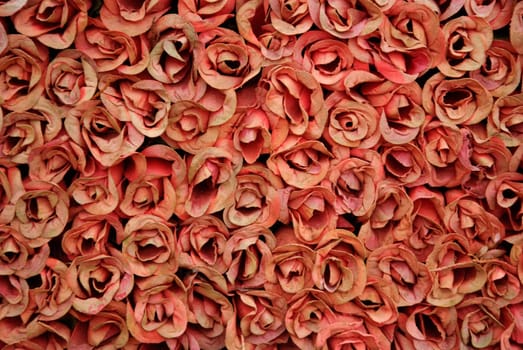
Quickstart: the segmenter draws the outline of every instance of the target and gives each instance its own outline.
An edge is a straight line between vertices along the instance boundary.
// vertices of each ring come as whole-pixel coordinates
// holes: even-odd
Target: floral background
[[[523,349],[523,91],[522,86],[523,2],[512,0],[50,0],[0,0],[0,349],[6,349],[362,349]]]

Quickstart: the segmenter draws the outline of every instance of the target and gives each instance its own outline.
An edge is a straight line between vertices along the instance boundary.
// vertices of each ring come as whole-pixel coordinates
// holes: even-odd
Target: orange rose
[[[517,273],[517,267],[511,264],[512,260],[508,262],[501,259],[489,259],[485,264],[485,268],[487,275],[487,281],[482,289],[482,294],[483,296],[492,300],[501,307],[511,304],[521,303],[523,299],[523,289]]]
[[[489,136],[499,136],[503,141],[507,147],[516,147],[523,144],[523,133],[521,130],[523,123],[521,119],[523,115],[523,94],[514,94],[516,95],[505,96],[498,99],[495,102],[491,113],[488,117],[487,129]]]
[[[137,36],[148,31],[154,22],[170,9],[171,2],[167,0],[162,0],[156,1],[148,0],[141,2],[135,2],[127,0],[118,0],[110,2],[104,2],[100,10],[100,18],[103,24],[110,30],[124,32],[132,37]]]
[[[485,19],[494,30],[504,27],[509,24],[514,10],[514,7],[517,2],[513,0],[496,0],[486,4],[479,3],[474,0],[466,0],[464,6],[466,11],[469,16],[477,16]]]
[[[75,40],[75,45],[76,49],[82,52],[94,61],[98,72],[116,71],[122,74],[134,75],[144,71],[149,63],[149,54],[150,46],[149,42],[144,34],[138,36],[132,37],[125,33],[120,31],[108,30],[98,18],[89,17],[87,26],[84,31],[79,32]]]
[[[4,346],[3,349],[8,350],[37,350],[60,349],[66,348],[69,340],[71,331],[67,326],[60,322],[53,322],[36,324],[36,322],[31,322],[26,327],[20,322],[10,319],[9,321],[2,324],[2,329],[6,330],[6,335],[4,339],[9,345]]]
[[[89,150],[91,155],[104,167],[110,167],[119,163],[138,149],[143,143],[145,138],[132,123],[123,121],[108,111],[104,106],[100,105],[98,100],[92,100],[76,106],[68,112],[64,122],[64,126],[67,133],[77,144]]]
[[[446,45],[445,50],[446,58],[437,67],[444,76],[457,78],[462,76],[467,72],[474,71],[480,68],[485,63],[487,50],[491,46],[493,39],[493,32],[488,22],[481,18],[476,16],[462,16],[449,20],[443,27],[443,31]]]
[[[40,247],[61,234],[66,225],[69,218],[69,198],[66,192],[62,188],[55,184],[42,181],[30,181],[24,184],[24,191],[19,191],[15,198],[15,216],[11,224],[16,230],[22,234],[31,247]]]
[[[386,174],[408,187],[425,184],[429,180],[428,167],[424,156],[420,149],[415,145],[411,143],[401,145],[384,145],[382,152],[382,156],[384,167]]]
[[[233,141],[235,149],[241,153],[246,163],[253,164],[259,158],[261,154],[266,154],[271,152],[271,133],[269,119],[266,113],[261,109],[255,108],[241,114],[234,125]]]
[[[489,209],[496,215],[505,226],[506,230],[518,232],[523,229],[523,174],[514,172],[509,172],[501,174],[490,182],[487,186],[485,192],[485,197],[487,201]]]
[[[467,294],[473,293],[481,290],[487,280],[487,275],[484,267],[477,262],[469,252],[469,247],[468,240],[464,237],[457,234],[451,233],[442,237],[434,247],[433,251],[428,256],[426,264],[433,276],[433,283],[432,288],[426,299],[431,305],[443,307],[450,307],[458,304],[464,299]]]
[[[438,1],[438,3],[439,7],[437,13],[439,13],[440,21],[444,21],[448,19],[454,15],[461,10],[464,5],[465,1],[466,0],[442,0]]]
[[[181,267],[190,268],[194,266],[202,266],[211,267],[220,273],[225,273],[229,267],[224,261],[223,255],[225,250],[226,243],[230,235],[228,228],[222,221],[214,216],[207,215],[195,218],[190,218],[182,222],[178,234],[178,249],[180,253],[178,257]]]
[[[310,12],[312,19],[317,26],[324,31],[337,38],[344,39],[354,38],[360,35],[365,35],[378,29],[383,20],[383,16],[378,6],[370,0],[352,0],[345,2],[340,2],[328,0],[323,2],[308,1]]]
[[[255,224],[240,228],[232,232],[230,237],[225,244],[223,255],[223,262],[228,268],[226,276],[233,290],[238,290],[263,286],[267,280],[266,273],[272,260],[272,251],[276,246],[276,239],[269,229],[260,225]]]
[[[96,256],[85,256],[76,257],[65,272],[64,277],[68,285],[73,291],[74,295],[72,306],[76,311],[86,314],[93,315],[97,314],[114,300],[120,301],[127,297],[133,288],[134,280],[133,275],[125,271],[124,262],[114,256],[102,255]]]
[[[180,0],[177,4],[177,9],[179,14],[194,26],[197,32],[205,32],[216,28],[222,24],[228,19],[234,16],[232,13],[235,8],[235,1],[230,0],[208,1]]]
[[[291,190],[288,201],[289,216],[292,221],[295,236],[301,242],[307,244],[316,244],[321,240],[325,233],[335,228],[337,221],[337,216],[334,207],[335,197],[332,191],[326,187],[318,186],[314,186],[300,190]]]
[[[21,234],[11,227],[6,225],[0,225],[0,275],[4,276],[15,275],[19,276],[23,278],[28,278],[37,275],[41,272],[45,265],[50,253],[50,247],[46,244],[36,248],[31,247]]]
[[[28,110],[36,104],[40,98],[44,90],[45,84],[45,73],[48,62],[48,51],[46,47],[23,35],[17,34],[7,35],[7,47],[0,58],[0,100],[2,107],[13,111],[20,112]]]
[[[70,47],[78,33],[84,30],[88,21],[88,11],[92,5],[91,0],[84,1],[80,0],[69,0],[47,1],[29,0],[23,9],[16,12],[12,19],[17,32],[35,38],[48,47],[55,49],[65,49]]]
[[[368,274],[378,279],[383,279],[387,284],[392,296],[397,300],[396,305],[400,307],[405,306],[412,306],[420,303],[424,300],[432,285],[432,280],[431,275],[426,265],[418,260],[414,253],[406,246],[402,244],[383,245],[370,253],[367,259],[366,264]]]
[[[198,39],[201,44],[196,51],[195,59],[197,63],[198,72],[203,80],[213,88],[223,90],[236,89],[255,77],[260,72],[262,61],[262,57],[258,50],[248,45],[240,35],[231,30],[223,28],[217,28],[200,33]]]
[[[0,285],[2,285],[0,292],[0,320],[7,320],[12,317],[18,316],[22,314],[28,305],[29,301],[29,286],[26,280],[18,276],[14,275],[5,276],[1,275],[0,278]]]
[[[166,340],[171,340],[179,337],[186,331],[188,322],[188,313],[187,292],[185,287],[181,281],[173,274],[167,274],[163,275],[154,275],[136,282],[136,286],[131,294],[127,303],[126,314],[126,320],[128,329],[131,335],[141,344],[159,344]]]
[[[0,151],[11,161],[18,164],[28,163],[30,152],[35,148],[39,147],[55,138],[61,130],[62,126],[62,122],[59,116],[60,110],[49,101],[41,97],[33,108],[24,112],[13,112],[6,114],[3,118],[3,127],[0,128],[0,137],[4,138],[8,140],[0,145]]]
[[[312,27],[313,23],[307,1],[303,0],[288,1],[274,0],[269,0],[264,3],[266,15],[270,20],[270,22],[277,31],[286,35],[296,35],[305,33]]]
[[[520,348],[523,343],[523,327],[522,318],[523,314],[521,302],[516,304],[510,305],[507,307],[512,314],[514,319],[514,322],[508,326],[502,334],[500,340],[501,350],[513,350],[516,346],[516,350],[519,345]]]
[[[64,232],[61,243],[62,248],[67,257],[71,260],[79,256],[85,256],[108,255],[107,246],[112,234],[118,236],[122,235],[123,227],[118,216],[113,213],[105,215],[97,215],[82,211],[77,214],[74,218],[70,229]]]
[[[385,179],[377,184],[376,204],[374,208],[369,212],[367,221],[364,222],[358,235],[359,238],[369,250],[374,250],[384,244],[388,244],[406,239],[412,232],[412,217],[413,204],[403,187],[389,179]]]
[[[135,76],[124,77],[119,75],[106,74],[100,77],[100,84],[99,88],[101,92],[100,98],[110,115],[123,122],[131,122],[134,127],[142,134],[147,137],[152,138],[162,135],[167,127],[170,106],[170,102],[166,92],[162,84],[156,80],[148,79],[141,79]]]
[[[15,216],[15,196],[20,189],[24,187],[20,170],[16,167],[7,167],[0,163],[0,224],[10,224]]]
[[[360,295],[363,291],[367,282],[367,271],[364,261],[366,257],[366,251],[362,243],[352,232],[340,229],[336,229],[326,233],[315,248],[315,258],[312,270],[312,280],[317,288],[326,292],[325,296],[330,305],[336,305],[343,304],[351,300]]]
[[[523,20],[521,20],[521,14],[523,11],[523,6],[519,2],[515,4],[510,22],[509,35],[510,41],[512,45],[519,54],[523,54],[523,40],[521,36],[523,32]]]

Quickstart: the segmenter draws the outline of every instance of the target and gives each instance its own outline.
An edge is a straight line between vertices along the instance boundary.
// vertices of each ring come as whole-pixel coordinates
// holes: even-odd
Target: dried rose
[[[466,0],[464,6],[466,11],[469,16],[476,16],[485,19],[494,30],[504,27],[509,24],[517,1],[511,0],[496,0],[488,2],[484,4],[475,0]]]
[[[522,120],[523,114],[523,94],[513,94],[515,95],[505,96],[500,98],[495,101],[491,114],[488,115],[487,131],[489,136],[497,136],[501,138],[507,147],[516,147],[523,144],[523,132],[521,129],[523,124]]]
[[[429,178],[427,162],[421,150],[415,145],[411,143],[400,145],[384,145],[382,153],[382,157],[385,171],[388,176],[397,180],[401,183],[408,187],[425,184]]]
[[[241,115],[234,124],[233,142],[235,149],[241,153],[247,164],[254,164],[261,154],[268,154],[271,150],[271,131],[268,115],[261,109],[257,108],[249,110]]]
[[[518,54],[523,54],[523,39],[520,37],[523,32],[523,21],[521,18],[521,14],[523,11],[523,5],[519,2],[515,4],[510,21],[509,36],[510,41],[512,45],[515,49]]]
[[[7,1],[3,1],[0,5],[0,17],[8,17],[13,15],[21,9],[26,5],[28,0],[5,0]]]
[[[279,32],[286,35],[296,35],[305,33],[312,27],[313,23],[307,1],[303,0],[291,1],[269,0],[264,3],[264,8],[268,19],[275,29]]]
[[[29,287],[26,280],[18,276],[14,275],[5,276],[1,275],[0,278],[0,285],[2,286],[0,289],[0,320],[8,320],[8,318],[21,315],[29,304]]]
[[[140,73],[146,69],[149,63],[149,57],[150,45],[145,34],[133,37],[131,37],[124,32],[108,30],[102,22],[97,18],[89,17],[87,26],[84,31],[79,32],[75,40],[75,48],[82,52],[93,60],[96,66],[98,72],[116,71],[122,74],[136,75]]]
[[[232,13],[235,7],[235,1],[229,0],[207,1],[182,0],[178,2],[177,9],[180,15],[193,25],[197,32],[203,32],[211,30],[221,25],[228,19],[234,16]]]
[[[10,34],[6,36],[8,38],[7,47],[0,58],[0,100],[2,107],[13,111],[20,112],[28,110],[36,104],[40,98],[44,90],[45,82],[45,74],[48,61],[48,49],[40,43],[36,43],[30,38],[20,34]]]
[[[119,0],[112,2],[104,2],[100,10],[100,18],[103,24],[110,30],[124,32],[132,37],[137,36],[148,31],[154,22],[170,9],[170,1],[166,0],[162,0],[156,1],[148,0],[141,2],[135,2],[127,0]]]
[[[521,285],[521,281],[518,279],[517,268],[509,262],[499,259],[489,259],[484,265],[487,275],[487,281],[482,289],[482,294],[484,297],[492,299],[495,303],[501,307],[511,304],[520,303],[523,299],[523,289]]]
[[[15,216],[15,196],[20,189],[24,187],[20,170],[16,167],[7,167],[0,163],[0,224],[10,224]]]
[[[489,209],[496,215],[505,226],[506,230],[513,230],[517,232],[523,230],[523,176],[521,173],[507,172],[491,180],[486,189],[485,196]]]
[[[83,31],[87,25],[88,19],[88,11],[92,4],[91,0],[84,1],[78,0],[69,0],[47,1],[29,0],[27,4],[13,16],[13,22],[17,32],[35,38],[48,47],[55,49],[65,49],[71,46],[79,32]]]

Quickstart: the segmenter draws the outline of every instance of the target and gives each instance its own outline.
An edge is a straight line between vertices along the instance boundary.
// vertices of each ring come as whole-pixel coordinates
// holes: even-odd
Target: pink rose
[[[124,262],[114,256],[100,255],[96,256],[84,256],[76,257],[71,263],[64,275],[64,277],[74,294],[72,306],[76,311],[86,314],[93,315],[97,314],[114,300],[120,301],[127,297],[133,288],[134,280],[133,275],[127,272],[124,266]]]
[[[483,296],[492,300],[498,305],[502,307],[511,304],[521,303],[523,299],[523,289],[517,273],[517,267],[513,265],[513,261],[505,261],[502,259],[489,259],[485,264],[485,268],[487,275],[487,281],[482,289],[482,294]]]
[[[235,89],[243,85],[253,78],[260,72],[262,61],[262,57],[258,50],[245,43],[244,39],[234,31],[223,28],[215,28],[199,34],[199,38],[200,45],[195,52],[195,59],[197,63],[198,71],[202,79],[213,88],[222,90]]]
[[[223,256],[223,262],[229,268],[225,274],[233,290],[241,290],[247,288],[253,288],[263,286],[267,280],[266,273],[272,260],[272,251],[276,246],[276,239],[271,231],[267,228],[256,224],[240,228],[232,232],[224,247]]]
[[[514,172],[509,172],[502,174],[490,181],[486,188],[485,196],[489,209],[496,215],[505,226],[506,230],[518,232],[523,229],[523,174]]]
[[[7,320],[7,318],[18,316],[22,314],[28,305],[29,301],[29,286],[26,280],[18,276],[14,275],[5,276],[1,275],[0,278],[0,285],[2,285],[0,292],[0,320]]]
[[[21,349],[26,350],[38,350],[61,349],[66,348],[69,340],[71,331],[67,326],[60,322],[53,322],[37,324],[33,322],[26,326],[22,325],[11,319],[12,322],[5,322],[2,326],[6,331],[5,341],[10,344],[2,348],[6,350],[17,350]]]
[[[131,335],[141,344],[159,344],[166,340],[172,340],[181,336],[187,329],[189,312],[188,308],[186,288],[180,280],[172,274],[170,275],[165,275],[156,275],[137,281],[136,286],[131,294],[127,303],[126,312],[126,320],[128,329]]]
[[[466,0],[439,0],[437,4],[439,8],[438,9],[437,13],[439,13],[440,21],[444,21],[455,15],[455,14],[461,10],[464,5],[465,1]]]
[[[126,77],[118,75],[106,74],[101,76],[99,88],[101,92],[100,98],[109,113],[115,118],[123,122],[131,122],[134,127],[143,135],[150,138],[158,137],[164,133],[167,127],[170,104],[168,96],[162,84],[156,80],[150,79],[142,79],[136,76],[130,76]]]
[[[13,162],[19,164],[28,163],[30,154],[33,149],[40,147],[54,139],[60,132],[62,128],[61,111],[49,101],[41,97],[35,106],[27,111],[21,112],[12,112],[3,116],[3,127],[0,128],[0,137],[4,138],[8,140],[0,145],[0,152],[7,158]]]
[[[337,38],[344,39],[353,38],[360,35],[365,35],[378,29],[383,19],[382,14],[378,6],[370,0],[351,0],[346,2],[328,1],[321,2],[308,1],[310,12],[312,19],[317,26],[324,31]]]
[[[20,112],[28,110],[36,104],[40,98],[44,90],[45,84],[45,74],[48,63],[48,49],[44,46],[21,34],[11,34],[7,36],[7,47],[0,58],[0,94],[2,107],[13,111]]]
[[[241,114],[234,125],[233,142],[235,149],[241,153],[247,164],[254,164],[261,154],[268,154],[271,150],[271,131],[269,119],[266,112],[261,109],[255,108]]]
[[[10,224],[15,216],[15,202],[18,191],[24,187],[21,174],[20,169],[16,167],[11,167],[0,164],[0,224]]]
[[[14,199],[15,205],[15,216],[10,225],[22,234],[31,247],[40,247],[61,234],[66,225],[69,218],[69,197],[65,191],[56,184],[42,181],[29,181],[24,184],[23,190],[19,189]]]
[[[273,27],[279,32],[285,35],[296,35],[305,33],[312,27],[313,23],[310,10],[307,1],[303,0],[288,1],[274,0],[267,0],[264,4],[266,15]]]
[[[485,19],[494,30],[502,28],[509,24],[517,1],[511,0],[496,0],[486,4],[479,3],[473,0],[466,0],[464,6],[466,11],[469,16],[476,16]]]
[[[227,241],[230,235],[228,228],[222,221],[214,216],[206,215],[195,218],[190,218],[182,222],[178,234],[178,238],[177,247],[180,252],[178,258],[182,267],[191,268],[194,266],[202,266],[211,267],[220,273],[225,273],[229,267],[225,262],[223,256]]]
[[[60,50],[70,47],[78,33],[83,31],[87,25],[88,17],[87,13],[91,6],[91,0],[84,1],[78,0],[63,0],[53,1],[47,0],[43,1],[33,0],[29,0],[27,4],[13,16],[13,22],[17,32],[35,38],[43,44],[51,48]]]
[[[410,187],[425,184],[429,178],[427,163],[423,153],[421,151],[417,146],[411,143],[400,145],[391,145],[385,144],[382,152],[382,156],[384,167],[386,174],[404,184],[405,186]]]
[[[100,10],[100,18],[103,24],[110,30],[123,32],[132,37],[137,36],[148,31],[156,20],[170,9],[170,1],[166,0],[162,0],[156,1],[148,0],[141,2],[135,2],[127,0],[119,0],[111,2],[104,2]]]
[[[507,147],[516,147],[523,144],[523,131],[520,130],[523,124],[521,117],[523,114],[523,94],[513,94],[515,95],[505,96],[497,99],[488,118],[487,129],[489,136],[497,136],[501,138]]]
[[[125,33],[120,31],[108,30],[102,22],[97,18],[89,17],[87,26],[84,31],[79,32],[75,40],[75,47],[93,60],[96,66],[98,72],[116,71],[122,74],[134,75],[144,71],[149,63],[149,54],[150,46],[149,42],[144,34],[132,37]]]
[[[445,51],[446,58],[437,67],[444,76],[456,78],[461,77],[467,72],[474,71],[480,68],[485,63],[487,50],[491,46],[493,39],[492,27],[482,18],[475,16],[461,16],[450,20],[443,26],[443,30],[446,44]]]
[[[197,32],[203,32],[217,28],[228,19],[234,16],[232,13],[235,8],[235,1],[230,0],[208,1],[181,0],[177,4],[178,14],[184,18],[193,25]]]

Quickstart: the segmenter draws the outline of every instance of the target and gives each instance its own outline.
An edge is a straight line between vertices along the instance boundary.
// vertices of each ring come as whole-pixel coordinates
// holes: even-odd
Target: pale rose
[[[169,275],[156,275],[137,281],[132,293],[127,303],[126,314],[126,320],[128,329],[131,335],[141,344],[159,344],[166,340],[171,340],[180,336],[186,331],[188,322],[188,314],[187,291],[181,280],[173,274]]]
[[[29,0],[27,4],[13,16],[13,22],[17,32],[35,38],[43,44],[51,48],[60,50],[70,47],[78,33],[84,30],[88,21],[88,15],[87,13],[91,6],[91,0],[69,0],[47,1]]]
[[[264,8],[266,8],[266,15],[268,20],[277,31],[286,35],[296,35],[305,33],[312,27],[313,23],[307,1],[303,0],[288,1],[274,0],[267,0],[264,4]]]
[[[235,17],[239,33],[245,40],[259,48],[262,55],[268,60],[273,62],[285,60],[293,54],[293,49],[296,39],[296,35],[286,35],[276,30],[272,24],[268,23],[267,17],[267,11],[262,0],[248,0],[237,6],[236,16]]]
[[[235,308],[235,322],[228,322],[225,341],[226,348],[231,350],[254,349],[258,346],[264,344],[274,344],[285,343],[288,336],[285,332],[285,326],[284,319],[287,308],[287,303],[284,298],[279,295],[268,292],[264,290],[250,289],[252,290],[238,291],[233,298],[233,304]]]
[[[155,275],[172,274],[178,269],[178,251],[175,233],[172,224],[157,216],[144,214],[132,217],[125,225],[122,235],[116,237],[117,243],[122,245],[121,250],[114,248],[109,248],[112,255],[118,257],[125,263],[126,271],[130,271],[135,275],[141,277],[147,277]]]
[[[487,56],[485,62],[480,69],[469,73],[470,77],[478,81],[495,97],[500,97],[509,95],[515,91],[521,80],[521,57],[514,52],[514,49],[508,42],[500,40],[494,40],[491,46],[486,53]]]
[[[230,235],[228,228],[222,221],[214,216],[206,215],[195,218],[190,218],[182,222],[179,229],[177,242],[179,253],[178,259],[181,267],[190,268],[194,266],[202,266],[211,267],[220,273],[225,273],[229,267],[224,261],[223,255],[225,250],[226,243]]]
[[[383,245],[371,252],[368,257],[366,262],[366,266],[368,274],[378,279],[383,279],[387,284],[392,296],[396,299],[396,305],[399,307],[419,304],[424,300],[432,285],[432,277],[426,265],[418,260],[416,256],[409,247],[402,244]]]
[[[329,169],[332,155],[321,141],[304,139],[290,135],[280,147],[273,152],[267,161],[267,166],[276,176],[280,176],[286,184],[302,189],[317,185],[324,179]]]
[[[77,311],[86,314],[93,315],[97,314],[114,300],[119,301],[124,299],[131,291],[133,287],[134,281],[133,275],[125,271],[124,262],[113,256],[103,255],[94,256],[78,257],[73,260],[64,275],[65,280],[74,293],[72,307]]]
[[[129,121],[125,122],[120,120],[112,114],[96,100],[92,100],[76,106],[69,110],[64,122],[64,126],[67,133],[77,144],[88,149],[90,154],[102,165],[106,167],[110,167],[117,164],[137,150],[144,143],[144,136]]]
[[[132,37],[137,36],[148,31],[154,22],[170,9],[170,1],[166,0],[162,0],[156,1],[148,0],[141,2],[135,2],[127,0],[116,0],[118,1],[104,2],[100,10],[100,18],[103,24],[110,30],[124,32]]]
[[[312,19],[319,28],[333,36],[340,39],[346,39],[353,38],[360,35],[365,35],[377,30],[382,22],[383,16],[378,6],[370,0],[352,0],[345,2],[341,2],[329,0],[320,2],[311,0],[308,3]]]
[[[313,186],[300,190],[291,190],[287,204],[295,235],[300,242],[307,244],[315,244],[319,242],[326,233],[336,227],[337,217],[334,207],[335,197],[334,193],[328,188],[320,186]]]
[[[71,261],[77,256],[85,256],[108,255],[107,246],[110,240],[115,238],[110,235],[122,236],[123,226],[118,217],[113,213],[105,215],[97,215],[82,211],[77,214],[73,219],[71,228],[64,232],[61,244],[63,251]]]
[[[215,147],[208,148],[193,156],[187,158],[187,178],[189,185],[189,193],[187,201],[185,203],[185,210],[189,216],[196,217],[206,214],[210,214],[221,210],[233,202],[233,194],[237,185],[236,175],[240,170],[242,163],[241,155],[235,152],[229,144],[221,148]]]
[[[119,75],[105,74],[100,77],[99,91],[101,91],[100,98],[103,104],[112,116],[123,122],[131,122],[134,127],[142,134],[146,137],[153,138],[162,135],[167,127],[170,105],[170,101],[165,89],[161,83],[152,79],[141,79],[135,76],[124,77]]]
[[[237,186],[234,195],[234,203],[230,206],[224,207],[223,218],[224,222],[229,228],[233,228],[257,224],[267,227],[271,227],[280,217],[280,212],[283,208],[282,201],[283,182],[266,168],[256,164],[243,167],[237,175]]]
[[[429,304],[441,307],[450,307],[459,304],[467,295],[481,290],[487,280],[487,274],[484,268],[473,256],[469,254],[469,247],[468,240],[464,237],[457,234],[451,233],[441,237],[427,258],[426,265],[432,273],[433,281],[432,288],[426,299]]]
[[[390,179],[386,179],[377,183],[376,203],[372,211],[369,212],[367,220],[363,223],[358,236],[369,250],[374,250],[384,244],[389,244],[397,241],[401,241],[408,237],[412,231],[412,219],[413,205],[412,201],[402,186]]]
[[[488,115],[487,131],[490,136],[497,136],[501,138],[507,147],[516,147],[523,144],[523,131],[521,130],[523,126],[523,93],[502,97],[495,101],[491,114]]]
[[[523,5],[518,2],[514,7],[514,8],[510,22],[509,34],[510,42],[518,54],[523,54],[523,41],[522,37],[523,31],[523,20],[521,19],[521,15],[523,12]]]
[[[266,273],[272,260],[272,251],[276,246],[276,239],[271,231],[267,228],[256,224],[240,228],[232,232],[224,247],[223,258],[223,262],[229,268],[225,274],[231,285],[231,290],[241,290],[247,288],[253,288],[262,286],[267,282]]]
[[[118,206],[121,196],[121,182],[123,175],[123,168],[119,165],[107,168],[98,165],[94,172],[87,176],[81,176],[74,180],[68,189],[68,193],[73,201],[84,210],[91,214],[98,215],[106,215],[114,211]]]
[[[514,322],[513,314],[506,308],[496,304],[492,299],[483,297],[476,297],[464,301],[456,307],[457,311],[460,334],[461,347],[467,349],[498,348],[502,333]]]
[[[174,213],[182,212],[183,202],[187,194],[187,187],[185,162],[175,150],[164,145],[157,144],[148,147],[128,158],[124,176],[126,180],[123,184],[123,195],[119,207],[120,212],[125,216],[131,217],[143,214],[151,214],[169,220]]]
[[[379,142],[381,137],[379,125],[380,115],[376,109],[370,104],[354,100],[348,97],[345,94],[334,92],[326,99],[325,104],[328,110],[328,121],[324,131],[323,136],[332,147],[365,148],[372,148]]]
[[[102,310],[91,317],[83,319],[81,316],[79,322],[75,324],[68,344],[68,348],[85,349],[97,349],[104,350],[124,348],[129,339],[129,331],[127,328],[125,317],[126,309],[125,303],[113,301]]]
[[[16,275],[24,278],[28,278],[37,275],[43,270],[50,253],[50,247],[46,244],[40,247],[35,248],[31,247],[21,234],[12,227],[5,225],[0,225],[0,275]]]
[[[61,234],[66,225],[69,218],[69,205],[70,201],[66,192],[56,184],[42,181],[30,181],[24,184],[23,190],[19,189],[15,199],[15,216],[11,224],[16,230],[22,234],[31,247],[40,247]]]
[[[20,189],[24,187],[20,170],[16,167],[12,166],[6,166],[0,163],[0,224],[10,224],[15,216],[15,196]]]
[[[333,188],[332,189],[336,197],[334,205],[337,214],[341,215],[347,213],[359,217],[367,215],[374,207],[376,200],[376,183],[384,178],[384,170],[379,154],[374,151],[361,149],[351,150],[351,156],[336,163],[330,168],[325,180],[321,183]]]
[[[486,52],[491,45],[493,40],[493,32],[491,27],[484,19],[474,16],[461,16],[450,20],[443,26],[443,30],[446,44],[445,51],[446,58],[437,67],[443,75],[456,78],[461,77],[467,72],[474,71],[481,68],[487,57]]]
[[[315,248],[315,258],[312,270],[312,279],[316,287],[320,290],[325,291],[325,297],[330,305],[335,305],[344,304],[362,294],[367,282],[367,271],[364,260],[367,254],[366,250],[362,243],[351,231],[339,229],[329,231],[323,236],[318,244]]]
[[[233,141],[234,146],[242,155],[247,164],[254,164],[261,154],[268,154],[271,150],[271,136],[269,119],[265,111],[259,108],[255,108],[242,113],[234,124]]]
[[[98,18],[89,17],[87,26],[84,31],[79,32],[75,40],[75,48],[82,52],[93,60],[96,66],[98,72],[105,72],[114,70],[122,74],[136,75],[140,73],[146,69],[149,63],[149,56],[150,44],[145,34],[133,37],[131,37],[124,32],[108,30]]]
[[[477,81],[471,78],[453,79],[446,79],[444,75],[440,73],[431,77],[426,83],[423,89],[423,106],[428,114],[437,116],[439,120],[446,124],[457,125],[470,125],[477,124],[486,119],[492,110],[493,102],[492,95]]]
[[[234,120],[234,115],[237,105],[237,96],[235,91],[231,89],[227,90],[218,90],[206,85],[205,92],[198,99],[177,101],[172,105],[169,113],[168,124],[162,138],[167,143],[173,147],[180,148],[188,153],[195,154],[215,145]]]
[[[45,81],[45,85],[47,94],[52,101],[60,105],[73,106],[89,100],[93,97],[97,90],[98,80],[98,76],[95,62],[89,56],[78,50],[71,49],[60,51],[58,55],[48,64]]]
[[[48,49],[40,43],[35,43],[32,39],[20,34],[9,34],[7,37],[7,47],[0,58],[0,101],[3,108],[18,112],[26,111],[35,105],[41,97],[45,87],[45,74],[48,62]]]
[[[486,188],[485,195],[489,209],[502,221],[507,230],[512,230],[517,232],[523,230],[523,174],[514,172],[507,172],[490,181]]]
[[[216,28],[199,34],[198,38],[200,45],[195,52],[198,71],[201,77],[207,84],[216,89],[224,90],[233,89],[240,87],[252,79],[260,72],[262,61],[262,57],[258,50],[245,43],[244,39],[238,34],[231,30],[223,28]]]
[[[425,184],[429,177],[428,172],[429,172],[427,164],[423,154],[419,148],[414,144],[408,143],[403,145],[384,145],[382,153],[382,160],[386,174],[402,183],[408,187]]]
[[[464,6],[466,11],[469,16],[476,16],[485,19],[494,30],[503,28],[509,24],[517,1],[513,0],[493,0],[484,4],[475,0],[466,0]]]
[[[59,183],[65,178],[69,179],[73,177],[73,173],[78,172],[81,174],[89,174],[94,170],[95,162],[93,158],[87,158],[85,152],[82,147],[77,144],[66,135],[63,134],[39,147],[34,148],[29,155],[28,161],[29,165],[29,175],[31,179]]]
[[[0,152],[11,161],[18,164],[29,163],[29,156],[33,149],[40,147],[51,141],[60,133],[62,126],[61,110],[47,99],[40,98],[35,106],[27,111],[21,112],[12,112],[3,116],[3,126],[0,126],[0,137],[6,139],[0,146]]]
[[[309,31],[301,36],[297,41],[294,50],[294,60],[304,69],[312,74],[319,83],[325,88],[331,90],[344,90],[343,81],[348,71],[352,66],[353,58],[346,44],[341,41],[333,39],[329,34],[321,31]]]
[[[262,77],[259,83],[265,92],[264,97],[265,102],[264,106],[267,110],[275,115],[278,118],[270,123],[274,131],[277,128],[283,128],[280,143],[286,138],[286,132],[299,136],[303,136],[309,139],[316,139],[320,137],[327,121],[327,111],[324,105],[324,100],[321,86],[311,74],[290,65],[274,65],[263,69],[262,73]]]
[[[457,315],[455,308],[446,308],[420,304],[410,307],[407,312],[399,314],[398,326],[412,342],[412,349],[442,349],[457,350],[459,346],[459,333]]]
[[[21,9],[26,5],[28,0],[6,0],[8,1],[3,1],[0,5],[0,17],[8,17],[13,15]]]
[[[235,1],[231,0],[207,1],[182,0],[177,3],[177,13],[193,25],[197,32],[204,32],[218,27],[228,19],[234,16],[232,13],[235,8]]]

